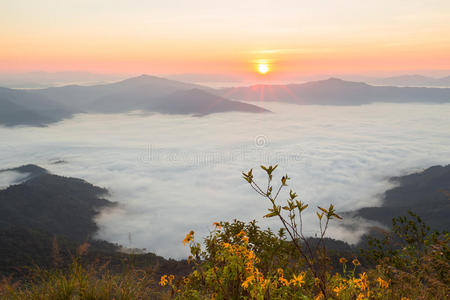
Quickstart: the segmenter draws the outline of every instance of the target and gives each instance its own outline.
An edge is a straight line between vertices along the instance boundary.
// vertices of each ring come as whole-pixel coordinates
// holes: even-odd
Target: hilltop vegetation
[[[326,237],[328,228],[342,218],[333,205],[315,208],[320,226],[316,239],[303,235],[302,213],[314,207],[290,189],[288,201],[278,199],[281,190],[288,189],[290,179],[288,175],[276,178],[276,166],[262,167],[268,179],[264,185],[255,181],[252,170],[243,174],[244,179],[261,196],[268,200],[269,208],[265,218],[278,218],[282,229],[276,233],[268,229],[262,230],[255,221],[248,223],[238,221],[214,223],[214,230],[200,243],[196,241],[194,231],[189,232],[183,242],[190,250],[191,254],[186,261],[166,260],[153,254],[127,254],[118,252],[119,246],[92,239],[92,233],[96,231],[95,223],[85,218],[76,221],[64,214],[70,210],[94,216],[98,208],[114,205],[103,198],[107,191],[78,179],[55,176],[36,166],[28,165],[6,171],[27,172],[25,181],[0,192],[2,204],[9,203],[9,212],[18,218],[8,218],[0,231],[0,271],[4,274],[17,274],[19,267],[36,265],[22,275],[23,284],[5,279],[0,285],[0,298],[5,299],[398,299],[446,299],[450,294],[450,253],[448,232],[432,231],[420,217],[410,212],[408,216],[394,218],[391,231],[386,231],[383,238],[369,237],[367,246],[359,249]],[[398,179],[407,191],[409,184],[427,191],[440,190],[446,182],[447,167],[431,168],[420,174],[415,174]],[[59,219],[49,204],[57,206],[65,218]],[[34,204],[34,210],[40,210],[35,216],[25,208]],[[64,226],[78,221],[77,229]],[[417,184],[421,177],[424,184]],[[50,223],[46,218],[54,218]]]
[[[76,242],[84,241],[92,236],[99,229],[93,219],[97,214],[98,210],[115,204],[101,197],[107,195],[107,190],[95,186],[80,179],[63,177],[50,174],[44,170],[39,171],[37,166],[29,166],[16,169],[12,169],[8,171],[19,171],[23,172],[32,168],[37,169],[25,182],[12,186],[0,191],[0,229],[15,227],[30,228],[54,235],[64,236]]]

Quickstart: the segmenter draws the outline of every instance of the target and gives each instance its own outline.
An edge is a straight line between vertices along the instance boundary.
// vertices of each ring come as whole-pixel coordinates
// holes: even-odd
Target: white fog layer
[[[262,226],[278,227],[278,222],[262,219],[270,204],[255,194],[242,178],[241,172],[254,168],[254,174],[261,174],[260,164],[279,164],[276,176],[287,174],[291,177],[290,187],[297,192],[302,200],[310,204],[305,223],[308,234],[314,234],[317,226],[313,208],[333,203],[339,212],[380,204],[380,194],[392,186],[387,180],[392,176],[396,176],[438,164],[450,164],[450,105],[400,104],[378,104],[359,106],[307,106],[267,103],[254,103],[275,112],[266,114],[236,113],[214,114],[203,117],[151,114],[79,115],[44,128],[34,127],[0,128],[0,162],[3,169],[30,163],[38,165],[57,175],[77,177],[107,189],[112,193],[109,199],[119,203],[118,208],[102,212],[96,220],[101,229],[98,237],[127,246],[142,248],[166,257],[182,258],[188,253],[181,241],[189,230],[195,230],[198,241],[211,230],[213,221],[238,219],[248,221],[256,218]],[[335,227],[330,232],[333,237],[355,242],[363,231],[351,233]],[[17,174],[5,174],[0,180],[0,188],[18,180]]]

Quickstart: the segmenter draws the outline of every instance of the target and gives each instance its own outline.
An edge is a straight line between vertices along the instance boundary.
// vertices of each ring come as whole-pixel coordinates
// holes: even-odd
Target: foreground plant
[[[232,223],[224,222],[216,223],[215,228],[205,240],[205,249],[201,251],[201,244],[195,241],[193,232],[188,233],[186,241],[191,251],[190,261],[193,266],[194,271],[187,276],[178,278],[172,275],[165,275],[161,277],[160,285],[169,289],[173,298],[178,299],[314,299],[391,299],[392,292],[389,280],[381,278],[377,274],[357,271],[360,267],[360,263],[356,258],[352,260],[348,268],[346,258],[341,258],[342,272],[328,277],[326,294],[320,288],[320,281],[307,266],[298,262],[295,258],[296,252],[292,252],[292,243],[278,236],[279,244],[271,244],[270,239],[276,236],[268,230],[264,231],[260,230],[253,221],[247,225],[237,220]],[[261,259],[257,253],[263,253],[266,244],[268,253],[279,246],[279,255],[273,255],[271,260]]]
[[[377,265],[375,273],[383,277],[388,278],[394,292],[392,297],[397,298],[414,296],[414,299],[450,299],[450,238],[448,232],[432,231],[417,214],[410,212],[406,216],[394,218],[392,230],[385,233],[384,238],[368,237],[368,248],[362,251],[363,255]]]
[[[315,240],[304,236],[302,215],[308,205],[298,199],[298,195],[293,191],[289,190],[289,197],[284,205],[279,204],[277,200],[283,188],[287,187],[289,177],[284,175],[278,188],[273,186],[273,173],[278,166],[262,167],[268,176],[267,185],[263,188],[255,182],[252,170],[242,174],[244,178],[257,193],[270,201],[271,205],[266,218],[278,217],[283,227],[276,236],[270,229],[264,231],[260,230],[255,221],[246,224],[239,221],[214,223],[214,229],[205,240],[204,247],[194,240],[194,231],[189,232],[183,242],[189,245],[191,253],[189,260],[193,265],[194,272],[185,277],[176,279],[168,276],[161,278],[161,285],[169,287],[174,298],[181,299],[360,299],[413,299],[415,295],[427,295],[422,299],[446,299],[448,295],[448,274],[448,249],[442,245],[443,241],[435,238],[429,245],[435,256],[424,255],[427,251],[413,254],[419,258],[434,264],[435,268],[427,268],[423,265],[416,270],[409,269],[411,278],[397,276],[399,262],[393,263],[392,255],[397,255],[401,265],[406,263],[408,250],[402,249],[395,252],[375,252],[377,268],[362,270],[360,261],[356,258],[348,260],[343,257],[339,260],[343,270],[333,274],[329,256],[324,242],[327,230],[331,220],[341,218],[336,212],[334,206],[330,205],[327,209],[318,206],[319,235]],[[438,281],[440,288],[418,293],[412,283],[423,279],[423,274],[439,271],[439,274],[432,276]],[[416,248],[424,250],[423,243],[427,244],[428,239],[422,239],[418,227],[412,223],[408,223],[413,230],[397,229],[407,241],[422,241]],[[403,281],[404,286],[398,285],[401,279],[415,279],[411,281]],[[382,260],[390,257],[384,265]],[[432,285],[431,280],[426,286]]]
[[[342,219],[335,211],[334,207],[331,203],[328,209],[323,208],[319,206],[316,213],[319,221],[319,227],[320,231],[318,240],[313,243],[304,236],[303,227],[302,213],[308,208],[308,204],[303,203],[298,197],[297,193],[291,190],[289,192],[289,198],[284,206],[278,204],[277,199],[282,189],[287,187],[290,179],[287,174],[281,178],[281,181],[278,187],[274,189],[273,183],[273,173],[278,165],[266,167],[260,166],[267,173],[267,186],[264,188],[259,184],[255,182],[252,169],[246,173],[242,173],[243,177],[257,193],[271,202],[273,208],[269,208],[269,213],[263,217],[267,218],[278,217],[289,236],[293,244],[302,258],[304,263],[318,281],[318,285],[324,297],[327,298],[327,282],[329,277],[330,263],[324,243],[324,238],[328,228],[329,224],[332,219]]]
[[[82,267],[76,258],[69,270],[39,271],[34,278],[25,284],[13,284],[7,281],[0,283],[0,299],[224,299],[275,299],[342,299],[349,300],[396,299],[400,300],[423,299],[450,299],[449,286],[450,253],[448,233],[431,232],[419,217],[411,213],[409,217],[394,218],[394,227],[383,240],[370,239],[370,247],[362,253],[375,267],[362,269],[360,261],[350,252],[338,260],[343,270],[334,273],[325,244],[325,237],[330,221],[334,219],[341,219],[331,204],[327,210],[319,206],[317,213],[320,233],[316,239],[304,237],[302,215],[308,205],[297,199],[297,194],[291,190],[285,206],[279,205],[277,199],[289,180],[287,175],[282,177],[280,186],[274,190],[272,183],[273,173],[277,166],[262,167],[268,177],[267,187],[263,189],[254,181],[252,171],[243,174],[244,178],[258,194],[268,199],[272,205],[266,218],[277,217],[284,227],[276,234],[269,229],[261,230],[254,221],[247,224],[236,220],[232,222],[215,222],[213,231],[204,239],[203,245],[195,241],[195,231],[188,232],[182,244],[189,246],[191,254],[188,259],[193,271],[184,277],[171,274],[161,276],[157,289],[150,273],[142,270],[130,268],[119,274],[111,274],[105,267]],[[87,251],[87,247],[80,246],[79,257]]]

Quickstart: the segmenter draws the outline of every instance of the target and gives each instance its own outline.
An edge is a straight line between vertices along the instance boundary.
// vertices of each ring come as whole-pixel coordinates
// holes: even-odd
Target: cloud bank
[[[400,104],[379,104],[350,107],[304,106],[270,103],[264,103],[264,107],[276,113],[262,115],[239,113],[216,114],[200,118],[185,116],[172,116],[152,114],[80,115],[45,128],[0,128],[0,162],[4,168],[13,167],[27,163],[37,164],[56,174],[82,178],[96,185],[108,188],[111,192],[110,200],[119,202],[118,209],[104,211],[96,220],[100,227],[99,237],[128,246],[142,248],[169,257],[184,257],[187,253],[181,242],[188,230],[195,230],[199,239],[212,229],[212,222],[236,218],[247,221],[257,218],[262,226],[278,227],[278,222],[261,219],[270,204],[257,196],[241,178],[241,172],[254,167],[256,175],[260,164],[279,164],[278,175],[288,173],[292,180],[290,186],[313,208],[334,203],[338,211],[347,211],[370,205],[379,205],[381,194],[392,185],[387,181],[390,176],[400,175],[436,164],[448,164],[450,155],[450,105]],[[355,233],[335,226],[332,231],[334,237],[354,242],[363,231],[363,227]],[[311,208],[305,217],[306,232],[314,235],[318,226]],[[280,196],[280,201],[286,198],[285,194]],[[55,160],[67,163],[54,164]]]

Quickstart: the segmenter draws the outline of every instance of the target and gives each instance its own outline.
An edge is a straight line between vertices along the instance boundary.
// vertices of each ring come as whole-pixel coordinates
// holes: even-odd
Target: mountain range
[[[7,126],[23,125],[42,126],[62,120],[78,113],[126,113],[132,111],[156,112],[166,114],[182,114],[202,116],[214,113],[231,112],[249,112],[254,113],[269,112],[265,108],[244,102],[261,102],[274,101],[301,104],[330,105],[360,105],[378,102],[403,103],[450,103],[450,88],[432,88],[410,87],[376,86],[361,82],[346,81],[336,78],[299,84],[275,85],[256,85],[248,87],[240,87],[219,89],[146,75],[136,77],[113,83],[89,86],[73,85],[32,90],[19,90],[0,88],[0,124]]]
[[[26,89],[33,89],[67,85],[74,84],[73,83],[90,85],[118,81],[127,77],[126,75],[110,74],[103,74],[87,72],[71,71],[54,72],[36,71],[19,73],[4,72],[0,72],[0,86],[17,89],[21,88]]]
[[[71,107],[77,111],[91,113],[118,113],[139,110],[171,114],[190,114],[203,115],[220,112],[234,111],[255,112],[261,112],[268,111],[253,105],[229,100],[212,93],[212,89],[195,84],[187,83],[146,75],[136,77],[110,84],[87,86],[66,86],[37,90],[33,91],[41,96]]]
[[[234,111],[258,113],[268,111],[254,105],[230,100],[213,93],[209,88],[193,84],[170,80],[153,76],[143,75],[138,77],[132,78],[114,83],[89,86],[74,85],[32,90],[17,90],[4,88],[0,88],[0,123],[7,126],[22,125],[29,125],[40,126],[59,121],[78,113],[124,113],[137,110],[170,114],[191,114],[200,116],[214,113]]]
[[[378,102],[399,103],[450,103],[450,88],[431,88],[409,87],[377,86],[373,86],[366,83],[360,82],[345,81],[337,78],[329,78],[329,79],[298,84],[276,85],[256,85],[247,87],[227,88],[220,90],[220,95],[225,97],[242,101],[253,101],[257,102],[272,101],[300,104],[329,105],[360,105]]]

